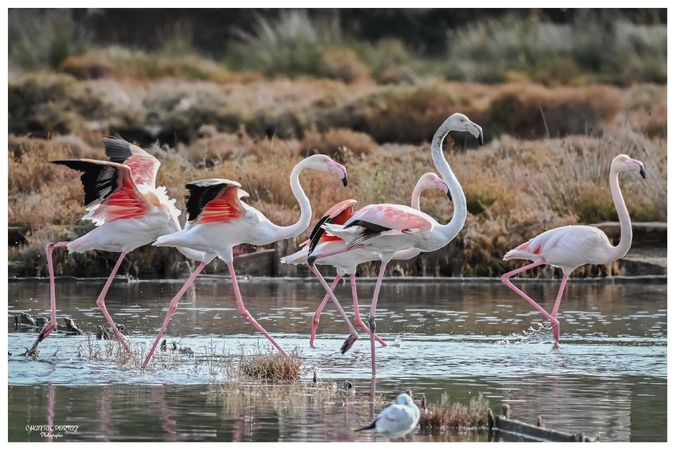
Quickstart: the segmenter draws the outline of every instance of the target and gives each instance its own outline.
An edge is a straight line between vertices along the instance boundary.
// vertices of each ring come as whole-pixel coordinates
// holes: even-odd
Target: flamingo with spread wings
[[[310,203],[299,182],[299,175],[306,168],[337,174],[346,186],[347,182],[347,173],[345,167],[324,155],[312,155],[298,163],[291,172],[290,181],[292,191],[300,205],[301,213],[297,222],[289,226],[280,226],[271,222],[259,211],[241,200],[246,194],[238,182],[225,179],[208,179],[191,182],[186,185],[190,193],[186,208],[187,221],[184,229],[158,238],[153,245],[162,246],[187,247],[204,253],[201,263],[172,300],[160,331],[142,367],[146,367],[162,337],[171,318],[182,296],[206,265],[217,256],[227,264],[239,313],[271,342],[282,354],[286,354],[279,344],[269,334],[250,314],[245,308],[238,285],[233,263],[233,247],[240,244],[265,245],[284,239],[295,237],[304,231],[309,225],[312,213]]]
[[[359,312],[359,307],[356,286],[356,267],[361,263],[380,260],[378,255],[365,249],[360,249],[347,252],[339,253],[316,260],[316,264],[323,265],[331,265],[336,268],[337,274],[330,288],[313,264],[310,267],[326,290],[326,294],[313,317],[310,339],[310,347],[314,348],[314,338],[320,320],[320,316],[329,299],[334,297],[333,291],[341,278],[348,274],[350,278],[354,308],[355,322],[358,327],[370,334],[370,330],[361,319]],[[314,251],[320,254],[343,249],[346,244],[343,240],[326,232],[321,226],[328,223],[336,225],[343,224],[354,215],[354,207],[356,200],[350,199],[341,202],[330,208],[317,223],[310,238],[300,250],[281,259],[282,263],[297,264],[306,263],[309,252]],[[444,180],[431,171],[421,176],[413,190],[411,202],[412,209],[420,210],[420,194],[426,189],[438,189],[443,191],[451,198],[448,187]],[[391,259],[398,260],[408,260],[418,255],[421,250],[414,248],[398,251]],[[382,345],[387,345],[376,335],[374,339]],[[346,352],[350,348],[343,346],[342,353]],[[354,339],[344,344],[353,344]]]
[[[35,354],[37,347],[56,327],[56,306],[54,272],[52,253],[55,248],[67,247],[69,253],[84,252],[90,250],[101,250],[121,253],[97,300],[97,304],[120,342],[129,353],[130,348],[109,314],[105,305],[105,296],[125,256],[136,248],[152,242],[159,236],[179,230],[178,216],[180,212],[174,205],[175,200],[169,199],[164,186],[156,187],[154,182],[161,162],[139,147],[117,137],[104,138],[105,151],[110,161],[83,159],[57,160],[53,162],[82,172],[81,181],[84,191],[85,208],[89,211],[82,219],[93,221],[98,227],[76,240],[46,244],[46,252],[50,281],[51,316],[49,321],[41,331],[36,341],[27,354]],[[201,259],[201,253],[186,249],[178,249],[192,259]]]
[[[624,257],[630,248],[632,241],[632,231],[630,217],[618,183],[618,174],[622,172],[637,172],[645,179],[644,163],[621,153],[613,159],[610,170],[609,181],[612,197],[618,213],[621,233],[620,241],[616,247],[612,245],[605,233],[596,227],[584,225],[571,225],[548,230],[511,250],[505,254],[504,260],[527,259],[535,262],[502,275],[502,282],[538,310],[552,325],[554,343],[557,347],[560,336],[560,325],[557,315],[566,283],[572,271],[578,267],[587,264],[606,264]],[[510,277],[544,264],[561,268],[563,273],[561,284],[551,313],[549,313],[535,301],[511,283]]]
[[[371,344],[372,376],[376,375],[374,335],[375,331],[375,312],[382,280],[388,263],[398,251],[413,248],[426,252],[437,250],[448,244],[459,232],[463,226],[467,213],[465,196],[459,183],[443,155],[442,143],[449,131],[459,131],[468,132],[483,142],[482,128],[460,113],[455,113],[446,119],[433,136],[431,147],[431,152],[434,165],[449,188],[455,207],[452,219],[448,224],[443,225],[427,214],[404,205],[390,204],[379,204],[369,205],[361,209],[343,225],[326,224],[322,225],[328,232],[343,239],[347,244],[343,249],[316,254],[310,251],[307,264],[313,265],[315,260],[340,253],[361,249],[365,249],[377,253],[381,262],[368,320],[371,331]]]

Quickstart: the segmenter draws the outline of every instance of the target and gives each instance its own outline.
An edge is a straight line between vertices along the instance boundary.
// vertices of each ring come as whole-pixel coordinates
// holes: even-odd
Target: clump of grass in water
[[[478,428],[487,426],[488,410],[488,400],[483,397],[480,392],[478,396],[471,399],[468,406],[460,403],[450,403],[448,394],[443,392],[439,403],[430,405],[430,411],[421,413],[419,423],[420,429],[443,429]]]
[[[298,350],[294,350],[287,357],[278,353],[254,354],[247,357],[242,354],[240,361],[240,374],[251,379],[263,382],[293,382],[298,380],[301,374],[301,358]]]

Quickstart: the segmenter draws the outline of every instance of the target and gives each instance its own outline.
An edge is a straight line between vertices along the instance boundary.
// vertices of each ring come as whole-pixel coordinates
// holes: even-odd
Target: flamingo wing
[[[155,187],[157,173],[161,163],[154,157],[141,148],[119,137],[108,137],[103,140],[105,148],[106,154],[112,162],[126,165],[130,167],[134,182],[138,185],[147,185],[151,187]]]
[[[370,229],[378,233],[386,231],[413,232],[421,232],[431,230],[432,224],[427,215],[415,209],[404,205],[388,204],[377,204],[367,206],[358,211],[354,216],[345,223],[345,228],[360,226]]]
[[[389,235],[393,236],[409,233],[416,233],[428,231],[433,227],[433,219],[426,214],[415,209],[403,205],[385,204],[379,204],[363,207],[343,225],[325,224],[322,226],[330,233],[340,237],[348,243],[347,248],[349,249],[373,237]]]
[[[85,159],[71,159],[69,160],[56,160],[51,162],[83,172],[80,178],[84,189],[85,197],[85,206],[89,213],[83,218],[93,220],[97,225],[115,220],[137,218],[144,216],[152,206],[148,201],[139,191],[133,179],[129,166],[109,161],[101,161]]]
[[[311,232],[309,240],[309,253],[312,253],[317,244],[323,241],[334,240],[339,240],[339,237],[326,234],[325,229],[321,226],[326,223],[343,224],[354,215],[353,206],[358,202],[352,198],[338,203],[330,208],[316,224]]]
[[[240,217],[246,210],[240,201],[241,193],[240,185],[238,182],[225,179],[214,179],[197,180],[185,185],[189,192],[189,196],[186,206],[187,221],[192,224],[217,222],[224,223],[229,222]]]
[[[597,248],[606,248],[610,245],[607,237],[602,231],[595,227],[582,225],[570,225],[549,230],[544,232],[506,253],[503,260],[518,259],[526,259],[537,260],[543,258],[550,262],[579,261],[591,256]]]

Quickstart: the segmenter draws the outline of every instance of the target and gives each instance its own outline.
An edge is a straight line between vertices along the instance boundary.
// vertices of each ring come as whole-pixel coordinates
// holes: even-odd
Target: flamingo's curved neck
[[[466,197],[458,181],[445,158],[442,149],[442,143],[448,133],[453,129],[446,120],[436,132],[432,140],[431,147],[432,158],[435,165],[441,176],[447,184],[452,197],[454,208],[453,216],[451,220],[448,224],[440,226],[438,229],[445,237],[448,241],[453,239],[457,235],[464,225],[467,215]]]
[[[422,183],[418,182],[415,186],[413,191],[412,194],[411,202],[411,206],[413,209],[420,210],[420,200],[421,194],[425,189],[422,185]]]
[[[618,172],[613,169],[610,172],[609,180],[612,197],[617,211],[620,224],[620,240],[618,244],[612,248],[610,253],[611,261],[621,258],[627,253],[631,246],[632,240],[632,229],[629,214],[619,186],[618,176]]]
[[[303,160],[294,167],[290,175],[290,183],[292,191],[299,204],[301,212],[299,220],[296,223],[289,226],[281,226],[275,225],[277,236],[277,240],[293,238],[297,236],[309,227],[312,214],[311,206],[309,200],[299,182],[299,176],[301,172],[306,166],[306,160]]]

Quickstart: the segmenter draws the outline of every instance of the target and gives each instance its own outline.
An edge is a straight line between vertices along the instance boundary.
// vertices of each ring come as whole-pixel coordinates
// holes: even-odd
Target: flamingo
[[[185,247],[204,252],[199,265],[170,303],[168,312],[158,335],[142,366],[146,367],[164,333],[181,297],[207,264],[217,257],[226,262],[229,271],[239,312],[243,317],[267,338],[284,356],[286,353],[269,334],[250,314],[244,306],[236,278],[233,262],[233,247],[240,244],[265,245],[284,239],[296,237],[308,227],[312,216],[311,205],[299,182],[299,175],[306,168],[337,174],[345,186],[347,185],[347,172],[345,167],[326,156],[317,154],[304,159],[295,166],[290,175],[290,183],[292,191],[300,205],[301,214],[297,222],[289,226],[279,226],[268,220],[260,211],[240,200],[247,195],[238,182],[225,179],[207,179],[190,182],[186,186],[189,191],[189,198],[186,205],[187,220],[184,229],[158,238],[152,245],[163,246]]]
[[[395,438],[404,437],[415,429],[420,419],[420,410],[411,397],[410,390],[398,395],[396,403],[389,406],[383,409],[375,420],[370,425],[355,430],[355,431],[374,430],[378,432],[385,438]]]
[[[156,187],[155,182],[160,162],[144,150],[118,137],[107,137],[103,141],[109,161],[82,159],[55,160],[51,162],[83,172],[80,179],[84,190],[87,213],[82,219],[94,221],[98,227],[75,240],[46,244],[46,251],[50,281],[51,319],[40,333],[28,355],[34,355],[40,342],[46,338],[56,327],[56,308],[54,270],[52,259],[53,249],[67,247],[69,253],[79,253],[89,250],[101,250],[121,253],[97,300],[97,304],[120,342],[130,354],[129,346],[105,307],[105,296],[125,256],[136,248],[152,242],[159,236],[180,230],[178,219],[180,212],[174,205],[175,200],[168,197],[164,186]],[[180,248],[181,252],[193,259],[200,259],[202,253]]]
[[[314,348],[314,339],[322,311],[326,305],[340,279],[349,273],[355,314],[355,322],[358,327],[370,334],[370,330],[360,318],[355,275],[357,265],[366,262],[379,260],[378,255],[367,250],[361,249],[344,253],[340,253],[317,260],[316,264],[331,265],[336,268],[337,274],[331,286],[327,286],[325,280],[318,272],[314,265],[309,266],[326,289],[327,293],[313,316],[312,327],[310,338],[310,347]],[[311,237],[300,250],[281,259],[282,263],[298,264],[307,262],[307,256],[311,248],[319,253],[330,252],[343,248],[346,243],[339,238],[328,234],[320,227],[323,223],[343,224],[354,215],[354,207],[356,200],[351,199],[340,202],[327,211],[317,224]],[[413,190],[411,202],[411,207],[420,210],[420,196],[423,191],[429,189],[439,189],[443,191],[451,198],[447,184],[433,172],[428,172],[421,176]],[[401,250],[394,255],[393,260],[405,260],[413,258],[419,254],[420,250],[413,248],[405,250]],[[383,346],[388,345],[376,335],[375,340]],[[349,349],[342,349],[343,353]]]
[[[523,259],[535,261],[532,263],[504,274],[501,279],[504,284],[523,298],[542,314],[552,325],[554,344],[557,348],[560,335],[560,325],[557,316],[565,286],[569,276],[574,269],[586,264],[606,264],[624,257],[630,248],[632,241],[632,230],[629,214],[619,186],[618,173],[632,171],[637,172],[645,179],[644,163],[621,153],[613,159],[610,170],[609,183],[612,196],[619,218],[621,234],[618,246],[612,246],[606,234],[596,227],[584,225],[572,225],[555,228],[544,232],[509,251],[504,256],[503,260]],[[544,264],[561,268],[563,273],[562,280],[552,312],[548,312],[525,293],[511,283],[510,277]]]
[[[376,376],[375,347],[375,312],[382,280],[387,264],[399,250],[415,248],[425,252],[433,251],[444,247],[459,233],[467,217],[466,199],[461,186],[443,155],[442,143],[446,135],[451,131],[460,131],[469,132],[483,144],[482,128],[460,113],[454,113],[446,119],[433,136],[431,147],[432,158],[435,166],[448,187],[455,206],[452,219],[448,224],[442,225],[426,213],[404,205],[388,204],[376,204],[365,206],[342,225],[326,224],[322,225],[328,232],[343,239],[346,243],[345,248],[316,255],[311,252],[308,257],[308,265],[313,265],[315,260],[336,254],[361,249],[365,249],[378,254],[381,263],[368,319],[371,332],[371,350],[372,376]]]

